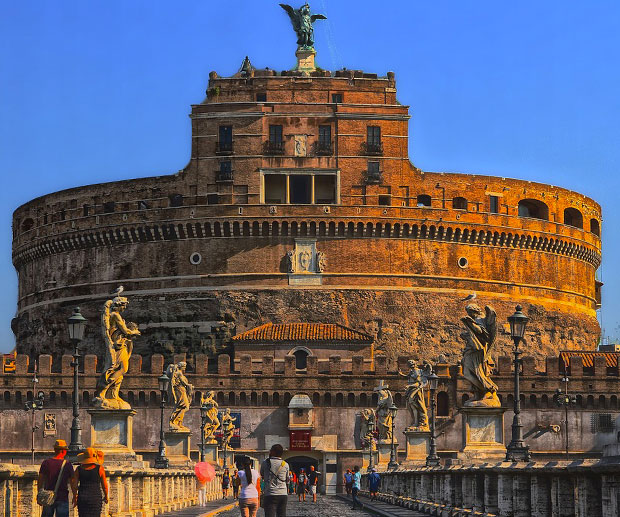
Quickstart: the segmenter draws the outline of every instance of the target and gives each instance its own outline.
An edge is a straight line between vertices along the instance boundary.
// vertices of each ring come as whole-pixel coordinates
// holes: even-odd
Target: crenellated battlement
[[[223,354],[214,360],[205,355],[198,355],[188,364],[187,377],[195,387],[194,403],[198,404],[202,393],[213,389],[221,406],[284,406],[296,392],[308,393],[316,406],[370,406],[374,403],[373,389],[380,380],[387,380],[395,394],[395,401],[398,406],[404,406],[405,379],[397,372],[407,370],[407,357],[402,356],[391,365],[385,355],[377,355],[372,362],[359,355],[346,360],[335,354],[324,360],[313,356],[307,357],[307,369],[296,370],[294,355],[279,361],[268,355],[261,360],[254,360],[247,353],[236,358]],[[585,368],[582,356],[569,357],[568,373],[572,392],[579,393],[578,402],[584,407],[617,408],[617,396],[609,394],[620,390],[619,354],[606,354],[611,360],[597,354]],[[536,369],[534,357],[526,356],[523,360],[522,391],[525,407],[548,407],[556,389],[563,388],[564,366],[563,357],[548,357],[543,370]],[[146,361],[139,355],[132,356],[128,373],[123,381],[122,396],[137,407],[159,404],[158,378],[167,366],[162,355],[155,354]],[[38,381],[34,392],[42,391],[52,406],[70,404],[72,390],[72,356],[65,355],[55,363],[50,355],[42,355],[38,357]],[[21,354],[16,357],[14,372],[0,374],[5,393],[0,400],[6,407],[18,407],[33,395],[32,381],[34,365],[29,356]],[[436,364],[436,371],[440,378],[439,393],[443,392],[450,407],[458,407],[469,398],[469,383],[462,377],[459,365]],[[97,355],[85,355],[80,370],[81,395],[84,405],[92,399],[100,369]],[[504,356],[497,358],[494,378],[504,405],[512,404],[513,376],[511,357]],[[185,354],[174,355],[174,362],[186,360]]]

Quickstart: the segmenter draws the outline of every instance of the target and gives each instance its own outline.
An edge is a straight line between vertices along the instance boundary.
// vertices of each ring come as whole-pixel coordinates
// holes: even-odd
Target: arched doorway
[[[308,472],[311,465],[313,465],[317,471],[320,471],[319,466],[319,459],[308,456],[302,455],[305,453],[300,453],[299,455],[291,456],[285,458],[290,467],[291,471],[292,471],[298,474],[302,468],[307,472]]]

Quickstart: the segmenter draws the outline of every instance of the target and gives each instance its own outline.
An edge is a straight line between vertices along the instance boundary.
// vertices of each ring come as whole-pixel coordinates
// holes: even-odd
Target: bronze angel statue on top
[[[121,314],[128,307],[128,299],[120,294],[124,291],[123,286],[119,286],[115,292],[112,299],[106,301],[103,307],[101,319],[103,337],[106,348],[106,354],[104,368],[98,381],[93,405],[105,409],[131,409],[130,404],[120,398],[119,393],[123,378],[128,370],[130,357],[133,350],[132,336],[140,335],[137,325],[132,322],[126,322]]]
[[[309,6],[307,3],[298,9],[294,9],[290,5],[284,4],[278,4],[288,13],[298,38],[297,41],[298,47],[305,50],[314,48],[313,24],[316,20],[323,19],[327,19],[323,14],[317,14],[311,15]]]

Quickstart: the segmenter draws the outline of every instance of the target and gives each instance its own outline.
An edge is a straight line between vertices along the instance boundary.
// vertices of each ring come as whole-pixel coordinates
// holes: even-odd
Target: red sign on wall
[[[290,445],[289,450],[304,451],[311,451],[311,431],[304,430],[302,431],[289,431]]]

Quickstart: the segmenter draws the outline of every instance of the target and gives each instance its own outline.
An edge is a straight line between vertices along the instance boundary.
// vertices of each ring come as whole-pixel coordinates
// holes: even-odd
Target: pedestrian
[[[73,507],[77,507],[79,517],[92,517],[101,515],[103,503],[108,503],[108,485],[104,469],[102,465],[98,463],[97,452],[92,448],[86,448],[85,451],[78,454],[77,460],[80,464],[75,470],[71,480],[71,486],[73,494]]]
[[[207,503],[206,492],[206,488],[207,482],[205,478],[200,477],[196,474],[196,486],[198,494],[198,506],[205,507]]]
[[[302,468],[297,476],[297,492],[298,498],[300,502],[306,500],[306,496],[308,481],[308,479],[304,469]]]
[[[345,488],[347,496],[351,496],[351,492],[353,481],[353,475],[351,471],[351,469],[347,469],[344,475],[344,480]]]
[[[317,492],[319,476],[319,472],[315,470],[314,464],[310,466],[310,471],[307,476],[308,482],[308,486],[309,492],[312,496],[313,503],[317,503]]]
[[[256,517],[259,506],[259,474],[255,469],[251,468],[251,459],[246,455],[242,461],[243,469],[238,471],[238,477],[241,484],[241,488],[239,498],[239,506],[241,517]]]
[[[229,469],[225,469],[222,478],[222,485],[223,499],[227,499],[229,487],[230,487],[231,481],[230,476]]]
[[[275,444],[270,448],[269,457],[261,464],[260,475],[264,482],[265,487],[264,494],[264,505],[265,517],[286,517],[287,496],[287,486],[286,482],[290,468],[289,466],[281,457],[284,451],[283,447],[279,444]]]
[[[381,478],[377,471],[377,469],[373,467],[370,474],[369,473],[368,479],[370,498],[371,501],[376,500]]]
[[[353,503],[352,509],[356,511],[358,505],[363,510],[363,504],[358,500],[357,496],[361,487],[361,475],[359,466],[355,465],[353,471],[352,497]]]
[[[233,492],[233,496],[234,500],[239,498],[239,493],[241,485],[241,480],[239,476],[239,471],[235,469],[232,480]]]
[[[288,481],[288,494],[291,495],[295,493],[296,476],[294,472],[290,471],[289,470]]]
[[[65,459],[68,447],[65,440],[60,439],[55,441],[54,448],[54,456],[43,461],[39,471],[38,480],[39,493],[37,495],[37,502],[43,506],[42,513],[42,517],[69,517],[69,501],[68,497],[69,491],[69,482],[73,473],[73,468],[72,463]],[[43,499],[48,499],[44,503]]]

